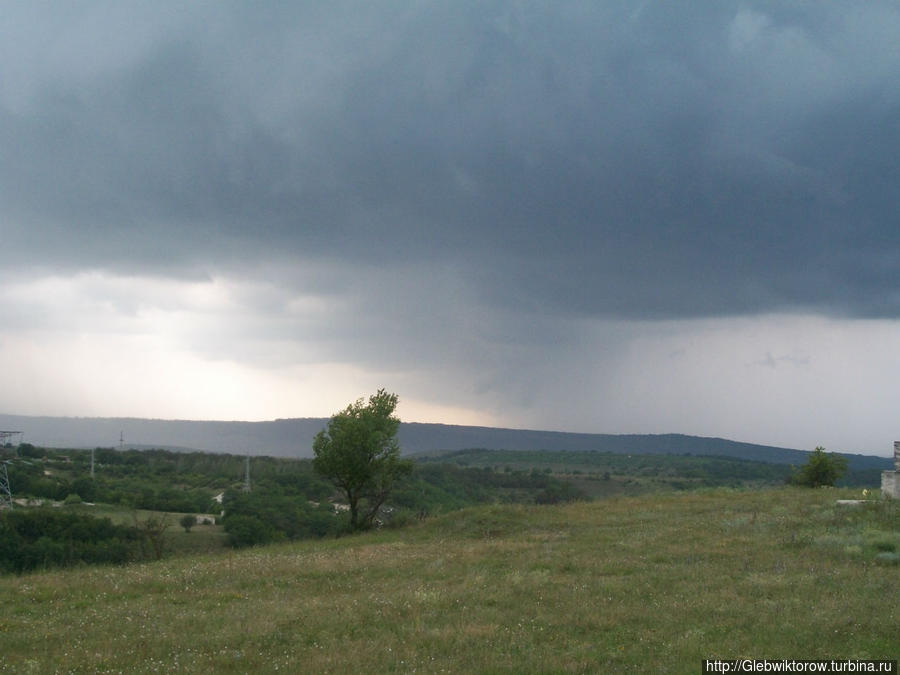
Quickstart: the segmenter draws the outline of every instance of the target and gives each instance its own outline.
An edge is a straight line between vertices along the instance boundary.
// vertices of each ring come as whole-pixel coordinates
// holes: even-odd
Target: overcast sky
[[[699,1],[209,2],[114,2],[0,2],[0,411],[9,414],[258,420],[329,415],[381,387],[399,393],[403,420],[608,433],[685,433],[801,448],[889,454],[900,432],[900,10],[896,0]]]

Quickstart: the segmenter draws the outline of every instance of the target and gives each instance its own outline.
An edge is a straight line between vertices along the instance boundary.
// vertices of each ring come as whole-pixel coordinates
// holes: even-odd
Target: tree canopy
[[[809,487],[832,486],[846,472],[847,463],[846,459],[833,453],[826,453],[824,447],[818,446],[810,455],[806,465],[800,468],[798,472],[793,476],[792,483]]]
[[[315,470],[331,481],[348,499],[351,529],[364,529],[371,526],[379,510],[392,490],[397,479],[410,473],[412,469],[412,462],[400,458],[400,450],[396,435],[401,421],[393,414],[398,402],[398,396],[381,389],[366,401],[359,399],[340,412],[331,417],[326,429],[316,435],[313,445],[314,457],[313,463]]]

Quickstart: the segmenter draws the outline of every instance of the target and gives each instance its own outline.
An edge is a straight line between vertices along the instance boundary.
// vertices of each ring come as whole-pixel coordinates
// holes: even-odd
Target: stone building
[[[900,499],[900,441],[894,441],[894,471],[883,471],[882,474],[881,488],[882,496],[891,498]]]

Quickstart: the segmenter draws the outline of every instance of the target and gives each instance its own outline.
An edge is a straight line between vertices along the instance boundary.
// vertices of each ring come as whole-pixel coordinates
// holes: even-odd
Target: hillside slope
[[[289,457],[312,457],[312,439],[328,422],[323,418],[280,419],[266,422],[161,420],[132,418],[89,418],[35,417],[0,415],[0,428],[25,431],[26,442],[48,447],[118,447],[121,433],[127,447],[153,447]],[[406,453],[475,448],[517,450],[555,450],[594,451],[640,454],[687,454],[718,455],[785,464],[801,464],[806,461],[807,451],[678,434],[639,435],[590,434],[420,423],[402,423],[399,434],[402,449]],[[848,453],[851,469],[891,469],[893,464],[888,458]]]
[[[0,590],[1,672],[53,672],[63,664],[71,672],[640,672],[697,673],[703,658],[748,657],[779,659],[896,658],[896,587],[900,584],[898,504],[884,500],[853,509],[837,506],[834,499],[858,492],[787,489],[757,491],[722,490],[597,501],[557,507],[492,506],[463,510],[398,530],[249,550],[224,557],[197,556],[123,567],[85,568],[4,578]]]

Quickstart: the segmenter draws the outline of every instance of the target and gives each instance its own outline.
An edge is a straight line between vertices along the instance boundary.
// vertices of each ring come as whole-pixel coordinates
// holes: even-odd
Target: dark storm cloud
[[[199,276],[214,268],[258,267],[258,260],[325,261],[342,269],[418,261],[457,269],[481,301],[510,309],[584,316],[673,317],[797,310],[895,317],[900,313],[896,271],[900,262],[900,50],[900,10],[894,2],[687,2],[629,3],[380,3],[196,4],[185,10],[85,3],[54,20],[55,6],[11,10],[0,70],[0,213],[8,253],[23,264]]]

